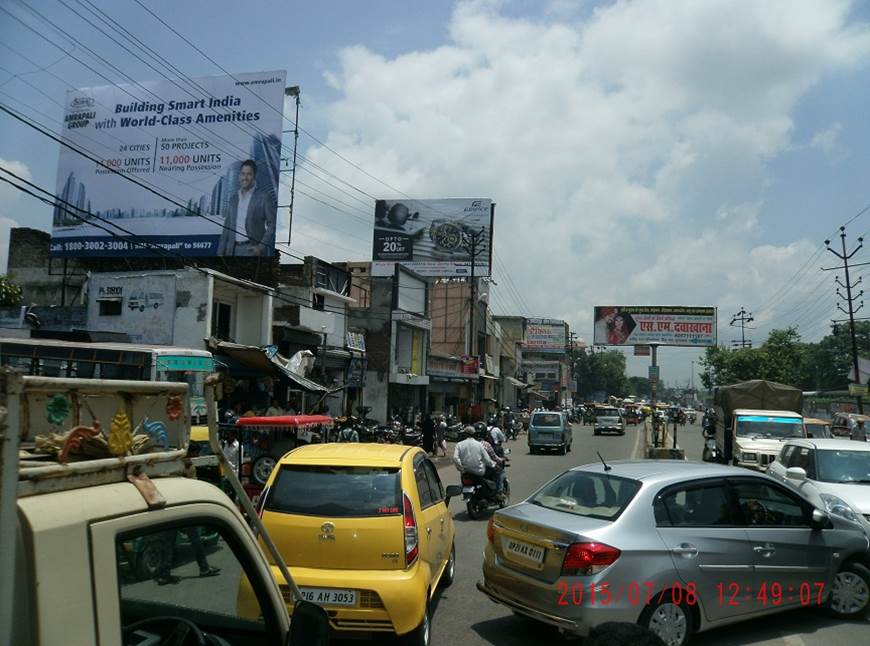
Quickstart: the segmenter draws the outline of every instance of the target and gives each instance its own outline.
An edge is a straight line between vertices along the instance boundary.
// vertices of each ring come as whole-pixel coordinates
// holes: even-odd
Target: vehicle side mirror
[[[817,508],[812,510],[811,521],[811,527],[814,529],[829,529],[834,526],[828,513]]]
[[[291,621],[290,631],[287,638],[286,646],[329,646],[329,621],[327,613],[322,607],[308,601],[300,600],[295,603]]]
[[[798,481],[803,481],[807,479],[807,474],[804,468],[800,467],[790,467],[786,469],[786,478]]]
[[[458,485],[449,485],[446,487],[445,498],[445,504],[449,506],[450,498],[458,496],[462,494],[462,487]]]

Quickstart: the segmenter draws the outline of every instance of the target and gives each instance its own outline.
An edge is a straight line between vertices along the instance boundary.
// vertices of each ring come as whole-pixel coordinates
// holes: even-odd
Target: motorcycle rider
[[[484,432],[478,431],[476,437],[485,450],[488,455],[495,464],[494,468],[488,468],[486,473],[485,478],[494,481],[496,486],[496,493],[500,501],[504,502],[504,486],[506,478],[505,467],[506,460],[503,450],[499,447],[494,447],[490,440],[489,432]]]
[[[489,470],[494,473],[496,464],[481,442],[475,436],[476,432],[474,427],[469,425],[463,429],[464,439],[455,445],[453,459],[454,464],[461,473],[469,473],[485,480]]]
[[[499,428],[495,419],[492,419],[490,424],[487,429],[487,436],[486,438],[494,449],[496,454],[500,457],[504,455],[503,445],[506,441],[506,437],[503,431]]]
[[[353,426],[347,425],[340,431],[338,439],[339,442],[354,442],[358,443],[360,441],[358,432]]]

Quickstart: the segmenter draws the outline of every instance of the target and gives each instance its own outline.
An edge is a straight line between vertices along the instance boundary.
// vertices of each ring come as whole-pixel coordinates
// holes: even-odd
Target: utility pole
[[[285,88],[285,96],[291,96],[295,97],[295,104],[294,139],[293,155],[291,173],[290,199],[289,206],[288,240],[287,244],[290,245],[292,236],[292,225],[294,204],[295,192],[295,180],[298,142],[299,132],[300,86],[292,86]]]
[[[469,318],[469,346],[470,354],[478,359],[478,367],[480,364],[480,356],[478,338],[475,327],[475,313],[477,308],[476,269],[476,259],[483,249],[481,248],[485,233],[485,228],[483,226],[478,230],[468,232],[464,245],[468,252],[471,263],[470,286],[470,301],[471,299]],[[475,404],[477,400],[477,390],[479,383],[479,377],[472,391],[472,404]]]
[[[841,282],[839,277],[834,278],[837,284],[836,294],[846,301],[848,309],[844,309],[839,302],[836,307],[842,312],[847,315],[850,329],[853,368],[856,383],[861,384],[859,367],[857,343],[855,329],[855,315],[863,306],[863,299],[856,308],[853,301],[863,296],[863,290],[854,295],[852,290],[863,282],[861,277],[853,284],[850,277],[850,266],[849,261],[863,246],[863,237],[858,237],[858,246],[847,254],[845,226],[840,226],[840,232],[842,254],[830,248],[830,240],[825,240],[826,248],[844,263],[840,266],[828,268],[822,268],[823,272],[838,269],[844,269],[845,283]],[[859,392],[856,397],[856,401],[859,413],[864,414],[863,397]],[[852,263],[852,268],[870,263]],[[845,297],[840,290],[842,286],[846,291]],[[835,324],[847,321],[845,320],[832,321]]]
[[[732,317],[730,325],[734,327],[736,322],[739,322],[739,326],[741,330],[741,339],[739,342],[735,340],[732,341],[732,346],[741,348],[752,347],[752,343],[751,340],[747,342],[745,336],[746,324],[754,320],[751,313],[747,312],[742,306],[740,311]]]

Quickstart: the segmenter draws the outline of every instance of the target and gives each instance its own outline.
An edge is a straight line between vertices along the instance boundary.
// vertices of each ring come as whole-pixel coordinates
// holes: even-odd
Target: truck
[[[792,437],[807,437],[802,415],[803,395],[800,389],[766,380],[750,380],[714,389],[715,431],[704,430],[709,447],[704,454],[704,460],[726,463],[762,471],[777,457],[784,441]]]
[[[242,509],[215,485],[196,479],[188,448],[190,429],[187,383],[31,377],[5,367],[0,370],[0,575],[0,644],[35,646],[59,644],[143,645],[174,644],[269,644],[320,646],[329,642],[329,617],[321,607],[305,600],[219,447],[214,396],[215,374],[206,380],[210,444]],[[279,588],[257,538],[284,576],[285,585]]]

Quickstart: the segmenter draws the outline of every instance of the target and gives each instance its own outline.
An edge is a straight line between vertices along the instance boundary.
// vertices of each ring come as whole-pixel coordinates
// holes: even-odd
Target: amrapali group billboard
[[[419,200],[377,200],[375,211],[371,275],[376,276],[392,276],[397,262],[421,275],[429,277],[471,276],[472,234],[482,231],[474,252],[475,276],[490,276],[493,206],[490,199],[472,199],[451,198]]]
[[[57,179],[57,201],[54,208],[51,250],[53,256],[161,256],[168,252],[186,256],[247,256],[274,254],[285,74],[284,70],[194,79],[188,82],[163,81],[80,89],[67,93],[63,137],[68,143],[99,159],[100,164],[65,146],[61,147]],[[150,187],[153,192],[122,177],[120,173]]]
[[[594,310],[594,345],[637,345],[656,344],[676,346],[715,346],[717,341],[717,328],[716,307],[655,306],[596,306]]]

